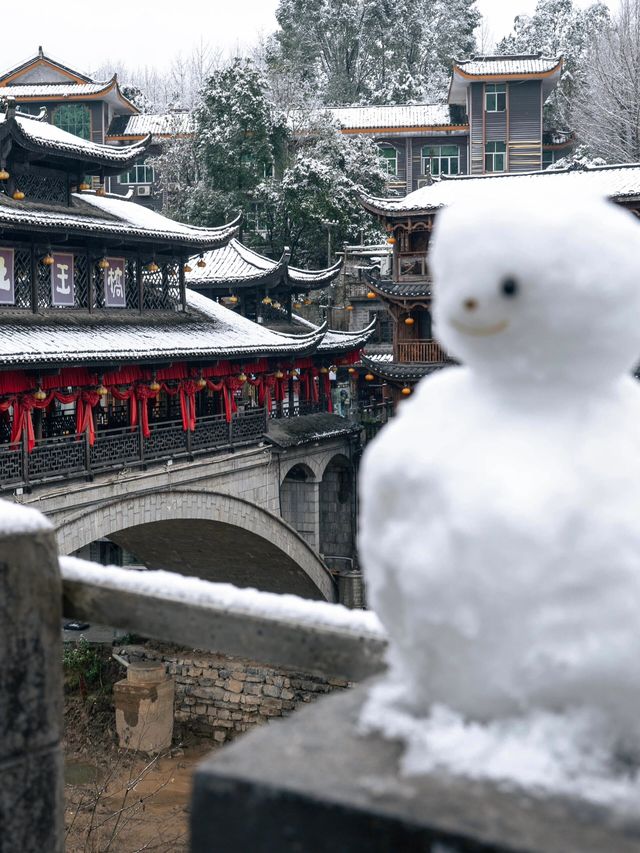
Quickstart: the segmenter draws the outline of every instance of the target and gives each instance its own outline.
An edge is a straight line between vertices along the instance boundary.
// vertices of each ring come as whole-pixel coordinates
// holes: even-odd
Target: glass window
[[[435,176],[443,174],[448,175],[455,175],[459,174],[460,166],[460,160],[459,149],[457,145],[442,145],[438,146],[424,146],[421,153],[422,175],[431,174]]]
[[[260,234],[266,234],[268,230],[267,214],[265,204],[261,202],[250,202],[245,212],[247,225],[248,229]]]
[[[488,142],[485,147],[485,172],[504,172],[506,161],[506,142]]]
[[[91,139],[91,122],[89,109],[86,105],[80,104],[63,104],[55,109],[53,116],[53,124],[59,128],[87,140]]]
[[[506,111],[506,84],[486,84],[485,91],[485,108],[487,112],[502,112]]]
[[[550,166],[555,162],[555,152],[552,150],[544,150],[543,153],[542,168],[546,169]]]
[[[391,146],[379,146],[379,149],[383,164],[383,169],[386,169],[387,174],[390,176],[397,176],[398,172],[398,150]]]
[[[154,168],[141,160],[136,162],[130,170],[118,176],[118,182],[121,184],[149,184],[154,182]]]

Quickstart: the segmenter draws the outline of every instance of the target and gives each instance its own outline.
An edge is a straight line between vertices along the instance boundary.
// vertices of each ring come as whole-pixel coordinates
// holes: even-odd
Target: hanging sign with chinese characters
[[[126,308],[125,272],[126,268],[126,263],[125,258],[119,258],[107,257],[108,267],[103,270],[104,293],[104,301],[105,307],[112,308]]]
[[[73,306],[75,301],[74,264],[74,259],[73,254],[55,252],[52,256],[54,261],[51,267],[51,280],[52,306]]]
[[[0,304],[5,305],[15,305],[15,300],[14,258],[14,250],[10,248],[0,248]]]

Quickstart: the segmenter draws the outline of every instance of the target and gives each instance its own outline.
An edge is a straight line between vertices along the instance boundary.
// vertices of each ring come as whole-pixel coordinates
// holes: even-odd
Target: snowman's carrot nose
[[[471,298],[464,300],[463,305],[465,309],[469,311],[473,311],[477,309],[478,305],[477,300]]]

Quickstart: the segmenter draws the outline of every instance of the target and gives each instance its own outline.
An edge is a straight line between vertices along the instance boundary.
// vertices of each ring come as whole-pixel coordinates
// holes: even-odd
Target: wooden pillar
[[[89,313],[93,313],[96,305],[96,292],[95,273],[94,266],[92,262],[90,252],[87,252],[86,256],[88,289],[88,309]]]
[[[142,260],[140,255],[138,253],[136,260],[136,280],[138,292],[139,311],[142,315],[144,308],[144,286],[142,270]]]
[[[295,400],[294,389],[294,380],[290,374],[288,381],[288,414],[290,418],[294,417]]]
[[[38,309],[38,277],[39,267],[37,254],[35,245],[31,244],[30,258],[31,264],[31,291],[30,296],[32,313],[37,313]]]
[[[187,309],[186,296],[186,288],[184,266],[185,262],[182,258],[179,262],[179,284],[180,292],[181,310],[185,313]]]

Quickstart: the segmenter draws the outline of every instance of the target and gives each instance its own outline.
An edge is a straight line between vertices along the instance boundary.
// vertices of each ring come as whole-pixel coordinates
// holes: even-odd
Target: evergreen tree
[[[481,18],[473,0],[280,0],[276,15],[279,24],[270,53],[270,64],[273,69],[286,69],[295,76],[312,83],[324,104],[375,103],[390,103],[443,98],[452,60],[472,53],[475,47],[474,32]]]
[[[609,12],[604,2],[596,2],[584,10],[575,8],[573,0],[538,0],[534,14],[530,16],[523,15],[516,17],[513,32],[497,45],[497,52],[510,54],[540,52],[549,57],[564,56],[564,65],[560,83],[545,104],[545,122],[550,128],[571,129],[574,124],[574,102],[583,80],[583,70],[588,57],[589,46],[597,32],[609,23]]]

